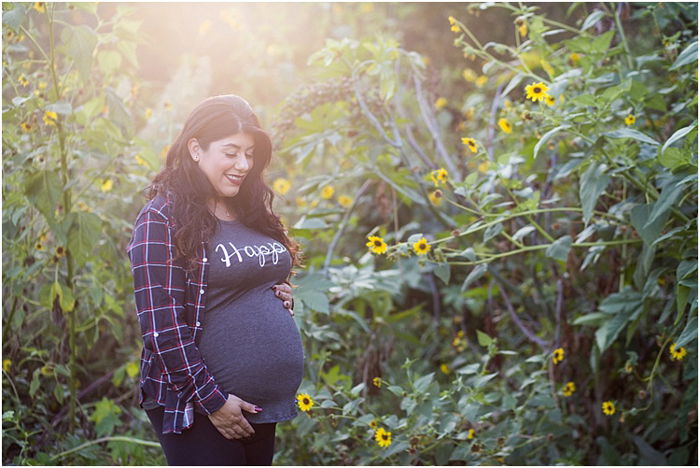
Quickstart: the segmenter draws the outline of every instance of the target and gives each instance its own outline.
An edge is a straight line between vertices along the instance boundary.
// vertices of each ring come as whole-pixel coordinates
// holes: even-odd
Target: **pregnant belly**
[[[294,398],[303,376],[303,350],[299,331],[294,320],[270,288],[252,290],[224,307],[204,313],[204,323],[199,347],[207,367],[216,381],[225,391],[264,408],[266,404],[287,401]]]

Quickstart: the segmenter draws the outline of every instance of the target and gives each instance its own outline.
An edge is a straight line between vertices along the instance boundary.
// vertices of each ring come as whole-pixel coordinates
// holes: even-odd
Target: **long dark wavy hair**
[[[172,198],[171,211],[175,228],[174,241],[177,253],[175,259],[186,258],[186,270],[193,271],[196,266],[197,250],[203,241],[208,241],[218,228],[218,222],[207,206],[207,200],[218,195],[213,186],[191,157],[187,143],[192,138],[196,138],[202,150],[207,151],[211,142],[242,132],[252,135],[255,142],[253,167],[244,180],[236,196],[223,199],[227,209],[238,214],[238,218],[243,224],[264,234],[283,244],[291,254],[293,266],[302,266],[301,254],[298,243],[289,237],[279,217],[273,213],[274,192],[265,184],[262,173],[271,161],[272,145],[269,135],[260,128],[258,119],[248,102],[236,95],[219,95],[206,98],[193,109],[176,139],[168,150],[165,168],[156,175],[147,189],[146,197],[150,200],[159,194]]]

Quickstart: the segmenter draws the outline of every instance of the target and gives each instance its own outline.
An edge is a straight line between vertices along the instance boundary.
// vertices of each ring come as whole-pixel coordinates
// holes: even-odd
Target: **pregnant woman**
[[[146,204],[138,213],[127,251],[132,264],[136,309],[143,339],[139,404],[144,408],[158,436],[169,465],[271,465],[276,423],[296,417],[295,395],[302,379],[304,358],[300,334],[293,318],[293,301],[288,280],[293,266],[301,266],[297,244],[290,238],[272,207],[273,193],[265,183],[262,175],[271,158],[271,142],[248,103],[234,94],[206,98],[190,114],[176,140],[169,149],[165,168],[156,176],[149,187]]]

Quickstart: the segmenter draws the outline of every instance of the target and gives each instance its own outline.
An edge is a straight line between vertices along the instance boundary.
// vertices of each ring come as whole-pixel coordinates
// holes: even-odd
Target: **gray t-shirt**
[[[303,351],[300,334],[294,320],[271,288],[275,284],[283,281],[288,277],[292,263],[290,254],[282,244],[267,236],[246,226],[241,221],[219,221],[220,230],[208,241],[207,256],[210,263],[208,268],[206,301],[198,347],[208,369],[222,389],[262,408],[262,412],[254,414],[243,411],[244,416],[252,423],[278,422],[294,418],[297,414],[295,397],[303,376]],[[147,397],[142,406],[147,409],[152,408],[154,401]]]

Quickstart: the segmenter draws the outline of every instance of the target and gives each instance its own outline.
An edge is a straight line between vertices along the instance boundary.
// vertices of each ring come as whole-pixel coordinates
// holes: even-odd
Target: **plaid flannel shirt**
[[[152,396],[160,405],[165,406],[162,433],[181,433],[194,423],[194,405],[208,415],[223,407],[228,396],[210,374],[197,347],[197,336],[201,333],[200,314],[204,311],[207,274],[206,243],[203,242],[198,256],[197,267],[192,276],[184,271],[182,259],[170,264],[165,261],[173,259],[175,254],[174,235],[174,224],[169,215],[170,196],[159,195],[147,202],[137,216],[131,238],[126,249],[132,265],[136,310],[143,340],[140,368],[139,390],[139,405],[144,401],[143,393]]]

